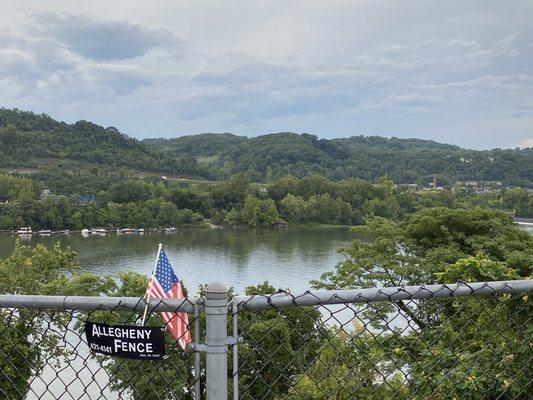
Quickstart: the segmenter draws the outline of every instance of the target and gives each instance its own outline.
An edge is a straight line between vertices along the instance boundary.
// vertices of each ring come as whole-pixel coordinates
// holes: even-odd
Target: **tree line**
[[[149,151],[137,140],[122,133],[114,127],[105,128],[96,124],[82,120],[72,124],[57,121],[47,115],[12,109],[0,108],[0,167],[45,170],[49,167],[68,164],[78,169],[96,165],[140,171],[157,171],[188,176],[199,176],[210,178],[209,172],[196,162],[196,158],[186,155],[174,156],[158,151]]]
[[[382,178],[372,182],[356,179],[334,181],[319,175],[308,176],[300,179],[290,176],[276,180],[267,185],[253,184],[246,175],[237,175],[224,182],[189,182],[150,176],[139,178],[124,170],[94,168],[89,171],[65,171],[59,168],[27,176],[15,176],[0,174],[0,229],[9,230],[24,226],[30,226],[35,229],[80,229],[100,226],[109,228],[132,227],[156,228],[199,224],[208,219],[214,224],[229,226],[270,226],[284,221],[290,224],[322,224],[359,225],[369,218],[374,216],[398,220],[419,209],[436,206],[454,208],[477,206],[505,210],[515,215],[525,217],[533,216],[533,196],[524,189],[517,188],[477,194],[458,188],[454,190],[416,190],[394,185],[392,181]]]

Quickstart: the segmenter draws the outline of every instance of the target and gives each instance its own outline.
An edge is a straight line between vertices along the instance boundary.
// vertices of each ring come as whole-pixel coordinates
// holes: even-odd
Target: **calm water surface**
[[[287,288],[296,293],[309,289],[309,280],[318,278],[322,273],[333,269],[342,256],[337,250],[341,246],[348,244],[354,236],[347,228],[317,227],[297,227],[282,231],[267,229],[246,229],[226,230],[186,229],[174,234],[154,233],[147,233],[143,235],[117,235],[113,233],[103,236],[91,236],[84,239],[79,232],[66,236],[41,237],[34,235],[27,243],[35,244],[40,242],[50,247],[59,240],[64,247],[69,246],[79,254],[78,259],[83,270],[101,275],[117,276],[121,271],[132,271],[147,275],[151,275],[158,244],[162,243],[177,274],[184,282],[191,292],[195,293],[200,284],[218,281],[235,288],[236,292],[242,294],[244,288],[267,280],[277,288]],[[0,258],[4,258],[12,252],[15,242],[14,238],[9,236],[0,236]]]

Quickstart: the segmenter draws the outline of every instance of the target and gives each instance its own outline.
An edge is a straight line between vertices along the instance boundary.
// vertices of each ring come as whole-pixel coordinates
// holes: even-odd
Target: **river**
[[[85,238],[79,233],[73,233],[67,236],[58,236],[42,237],[35,235],[23,243],[52,245],[59,241],[64,248],[68,246],[78,253],[78,260],[83,270],[100,275],[109,275],[115,277],[122,271],[133,271],[147,276],[151,274],[158,246],[161,242],[178,276],[182,280],[191,293],[196,293],[200,284],[218,281],[235,289],[236,293],[242,294],[245,287],[267,281],[277,288],[289,289],[295,294],[309,289],[309,280],[318,278],[323,272],[332,270],[343,257],[337,251],[339,247],[348,244],[354,236],[348,228],[330,227],[292,227],[286,230],[252,229],[247,228],[214,230],[208,229],[183,229],[176,233],[166,233],[148,232],[143,235],[118,235],[113,233],[103,236],[90,236]],[[15,238],[3,234],[0,238],[0,260],[6,257],[14,250]]]

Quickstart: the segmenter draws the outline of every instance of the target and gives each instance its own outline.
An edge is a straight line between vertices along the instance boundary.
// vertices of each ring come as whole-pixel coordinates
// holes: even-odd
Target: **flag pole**
[[[159,245],[156,258],[151,276],[149,282],[148,287],[149,289],[152,282],[152,278],[154,277],[160,253],[162,249],[162,243],[159,243]],[[145,292],[145,297],[146,303],[142,319],[141,325],[144,326],[148,308],[150,297],[150,290],[147,290],[146,294]]]

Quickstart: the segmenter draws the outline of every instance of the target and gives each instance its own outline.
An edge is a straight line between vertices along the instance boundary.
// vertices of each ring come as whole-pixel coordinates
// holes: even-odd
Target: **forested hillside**
[[[147,149],[154,151],[161,150],[166,151],[174,155],[189,154],[189,155],[201,157],[217,155],[232,148],[234,146],[247,141],[246,137],[234,135],[230,133],[214,134],[216,133],[204,133],[202,134],[184,136],[177,139],[165,139],[161,138],[153,139],[144,139],[143,143]]]
[[[139,141],[120,132],[114,127],[104,127],[85,121],[79,121],[73,124],[57,121],[47,115],[17,110],[0,109],[0,167],[41,169],[56,165],[62,161],[68,161],[71,167],[72,162],[87,163],[116,167],[123,167],[140,171],[158,171],[179,173],[194,176],[208,176],[207,172],[197,165],[193,157],[177,157],[150,151],[141,145]]]
[[[451,190],[414,190],[404,185],[395,186],[384,174],[406,181],[425,179],[423,174],[438,168],[442,177],[463,165],[462,174],[477,173],[475,163],[483,163],[486,179],[502,177],[508,181],[523,179],[521,174],[531,174],[531,151],[499,150],[476,152],[428,141],[366,137],[324,140],[305,134],[282,133],[250,138],[227,135],[206,134],[170,140],[150,140],[146,146],[112,128],[105,128],[83,121],[72,124],[58,122],[47,116],[17,111],[0,110],[1,167],[35,167],[29,174],[0,174],[0,230],[11,230],[21,226],[59,230],[99,226],[114,228],[122,226],[161,227],[197,224],[208,218],[217,225],[276,225],[281,219],[292,224],[360,224],[372,216],[398,219],[419,209],[436,206],[453,208],[481,206],[504,210],[515,215],[526,217],[533,215],[533,199],[524,188],[496,190],[477,194],[466,188]],[[219,182],[163,179],[157,172],[163,171],[207,178],[230,178]],[[367,178],[382,177],[372,181],[342,177],[352,175]],[[269,179],[269,185],[259,185],[253,182]]]
[[[387,174],[394,182],[427,184],[435,174],[440,184],[452,184],[458,180],[486,180],[501,181],[510,185],[527,186],[533,181],[533,149],[475,151],[427,140],[356,136],[332,140],[320,139],[310,134],[276,133],[251,138],[241,137],[229,134],[220,135],[206,134],[169,139],[149,139],[142,141],[150,151],[159,150],[174,156],[190,155],[196,157],[197,162],[218,178],[224,178],[239,173],[248,173],[254,181],[267,181],[289,175],[301,177],[313,174],[320,174],[336,180],[353,177],[370,180]]]
[[[440,185],[451,185],[457,181],[501,181],[508,186],[531,186],[533,179],[533,149],[520,149],[476,151],[425,140],[358,136],[328,140],[308,134],[278,133],[249,138],[228,133],[218,134],[209,133],[169,139],[146,139],[140,142],[111,127],[106,128],[86,121],[79,121],[73,124],[59,122],[48,116],[18,110],[0,109],[0,168],[26,168],[43,170],[62,163],[70,168],[102,166],[177,175],[181,177],[195,177],[213,180],[221,180],[245,172],[252,181],[267,182],[289,175],[300,177],[317,174],[336,180],[355,177],[360,179],[373,180],[386,175],[397,183],[417,183],[425,185],[436,175]]]

